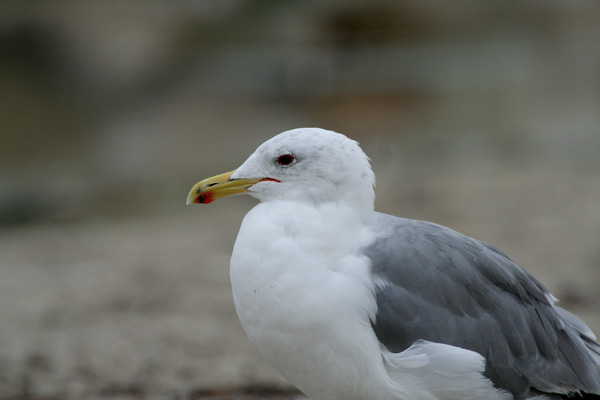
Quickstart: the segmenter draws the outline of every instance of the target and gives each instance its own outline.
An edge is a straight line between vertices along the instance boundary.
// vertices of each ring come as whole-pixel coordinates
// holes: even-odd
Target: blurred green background
[[[228,279],[228,260],[239,223],[254,201],[248,198],[226,199],[205,207],[184,207],[187,191],[197,180],[238,167],[261,142],[282,131],[308,125],[339,131],[359,141],[372,160],[378,180],[376,209],[388,213],[441,223],[501,248],[548,286],[562,303],[600,331],[600,3],[595,1],[336,1],[189,0],[185,1],[4,1],[0,10],[0,398],[183,398],[200,389],[262,384],[286,385],[247,342],[234,314]]]

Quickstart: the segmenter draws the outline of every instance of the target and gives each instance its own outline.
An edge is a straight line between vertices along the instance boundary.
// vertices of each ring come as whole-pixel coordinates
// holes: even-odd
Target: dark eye
[[[284,166],[288,166],[292,164],[294,162],[295,158],[292,154],[283,154],[278,157],[277,162],[280,165]]]

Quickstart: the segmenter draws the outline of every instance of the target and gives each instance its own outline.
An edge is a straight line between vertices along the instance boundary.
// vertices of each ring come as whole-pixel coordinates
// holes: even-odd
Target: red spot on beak
[[[194,203],[199,204],[206,204],[210,203],[214,201],[214,197],[212,193],[208,192],[209,193],[205,193],[198,196],[196,198],[194,201]]]

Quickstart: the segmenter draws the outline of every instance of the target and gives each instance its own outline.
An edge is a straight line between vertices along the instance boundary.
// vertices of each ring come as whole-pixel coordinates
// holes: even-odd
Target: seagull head
[[[332,131],[315,128],[300,128],[280,133],[264,143],[236,170],[206,179],[196,184],[189,193],[187,203],[208,203],[226,196],[247,193],[263,202],[278,200],[305,202],[315,205],[326,203],[356,203],[373,209],[375,179],[368,158],[356,142],[341,134]]]

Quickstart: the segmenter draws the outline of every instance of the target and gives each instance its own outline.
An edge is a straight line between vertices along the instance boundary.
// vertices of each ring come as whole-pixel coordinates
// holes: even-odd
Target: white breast
[[[331,223],[331,219],[341,218],[335,210],[312,210],[301,209],[290,212],[290,208],[271,203],[268,208],[258,204],[246,217],[239,233],[231,260],[231,277],[237,314],[248,336],[264,357],[272,363],[279,372],[314,400],[339,399],[381,399],[390,397],[385,380],[386,374],[378,342],[371,327],[370,319],[377,310],[369,277],[369,264],[357,255],[348,255],[350,248],[360,244],[360,225],[358,221],[345,221],[343,226]],[[323,243],[323,233],[332,240]],[[338,248],[332,248],[334,242]]]

